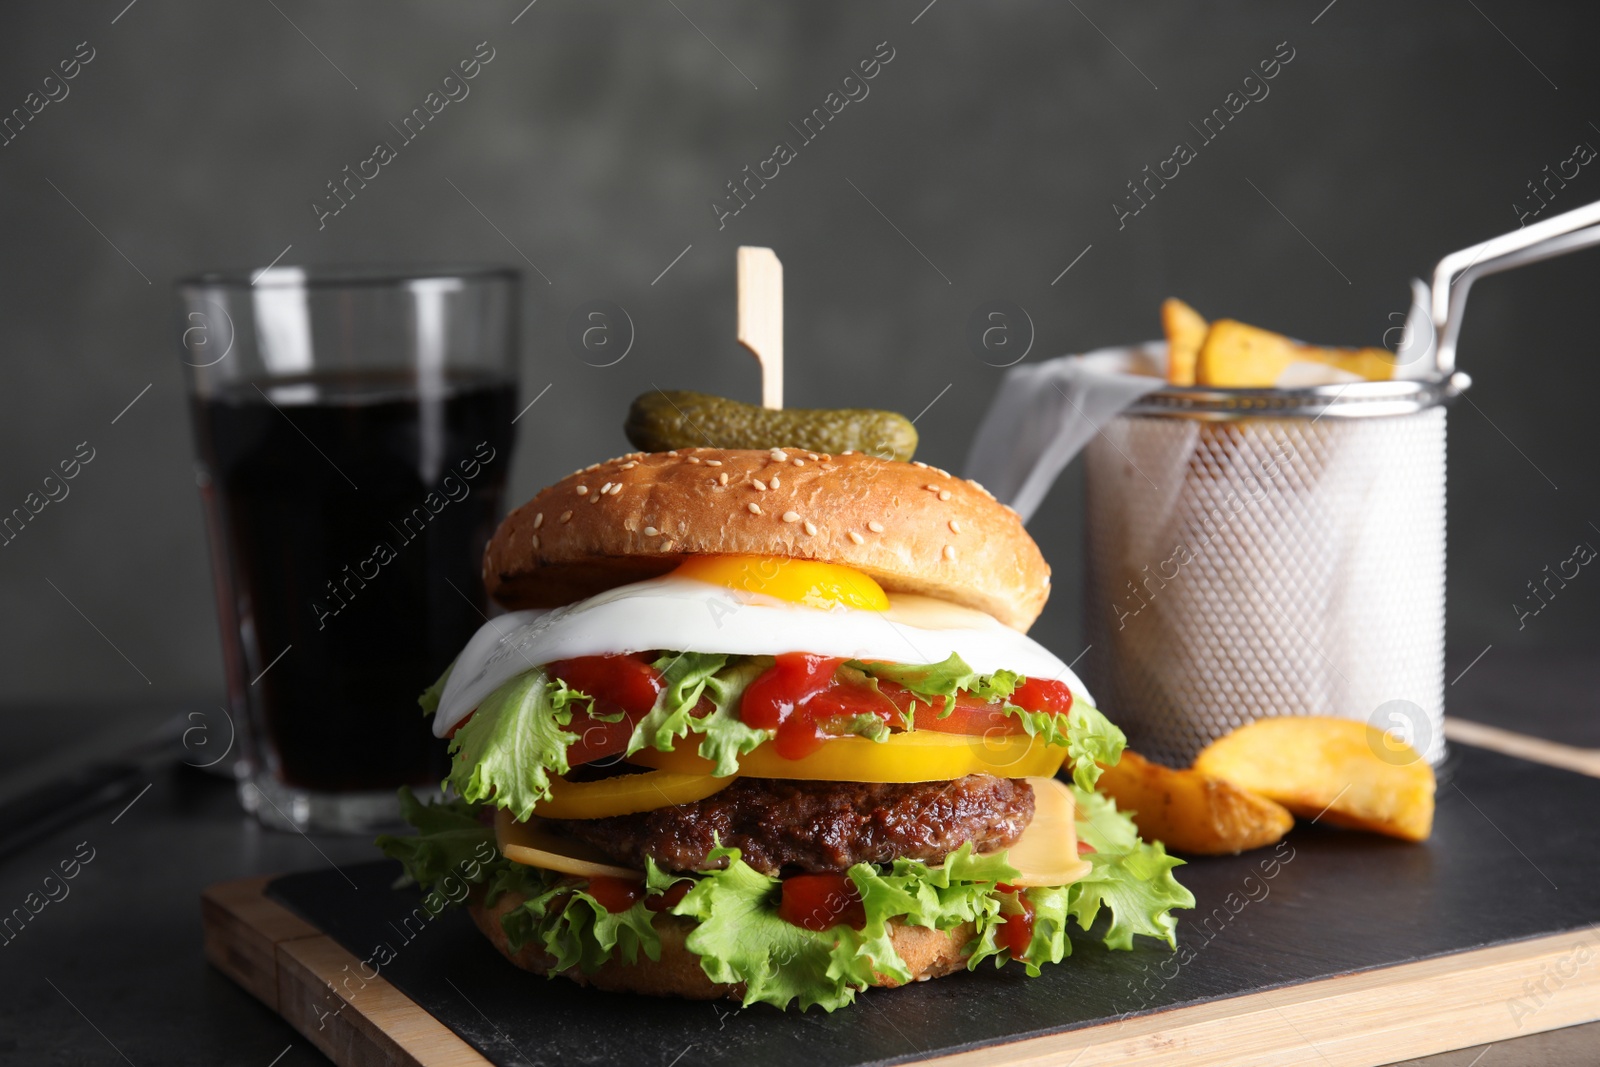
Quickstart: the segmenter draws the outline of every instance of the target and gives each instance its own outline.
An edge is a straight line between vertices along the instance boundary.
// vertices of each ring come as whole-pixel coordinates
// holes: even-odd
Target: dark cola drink
[[[485,619],[481,555],[499,517],[511,447],[516,385],[506,376],[462,370],[429,383],[403,371],[331,374],[237,382],[192,400],[223,627],[235,707],[247,707],[255,726],[256,767],[294,789],[328,793],[380,790],[439,781],[447,769],[445,742],[435,739],[416,702]]]

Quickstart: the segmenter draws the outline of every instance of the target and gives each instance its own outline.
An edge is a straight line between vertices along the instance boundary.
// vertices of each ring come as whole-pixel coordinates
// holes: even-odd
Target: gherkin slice
[[[640,395],[631,405],[624,427],[628,439],[638,449],[651,452],[696,447],[755,449],[789,446],[836,454],[849,450],[901,461],[910,461],[919,440],[912,422],[898,413],[869,409],[793,409],[773,410],[708,394],[677,390],[656,390]]]

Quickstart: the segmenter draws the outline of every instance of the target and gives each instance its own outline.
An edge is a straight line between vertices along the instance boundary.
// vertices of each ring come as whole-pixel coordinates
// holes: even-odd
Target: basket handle
[[[1518,230],[1485,241],[1443,257],[1434,269],[1431,290],[1431,316],[1437,342],[1435,349],[1436,366],[1442,378],[1451,375],[1455,366],[1455,350],[1467,296],[1473,282],[1479,277],[1600,244],[1600,201],[1595,201]]]

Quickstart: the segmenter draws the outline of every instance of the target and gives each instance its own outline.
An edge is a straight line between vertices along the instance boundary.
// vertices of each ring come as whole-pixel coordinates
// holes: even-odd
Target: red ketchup
[[[783,880],[779,910],[780,917],[793,924],[817,932],[823,932],[837,925],[847,925],[860,930],[865,924],[864,907],[853,881],[845,874],[814,873],[791,875]]]
[[[740,703],[740,718],[749,726],[776,730],[775,749],[783,758],[798,759],[815,752],[829,735],[826,728],[831,720],[880,707],[885,721],[895,710],[886,700],[872,701],[876,694],[860,686],[835,686],[834,675],[846,659],[805,653],[778,654],[775,665],[755,679],[745,690]]]
[[[625,911],[645,895],[644,881],[610,876],[593,876],[589,880],[586,892],[610,912],[615,913]]]

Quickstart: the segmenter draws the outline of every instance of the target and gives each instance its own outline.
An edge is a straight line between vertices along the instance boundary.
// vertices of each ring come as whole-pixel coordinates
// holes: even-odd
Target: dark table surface
[[[92,854],[63,898],[49,904],[12,940],[0,946],[0,1064],[203,1064],[218,1067],[289,1067],[330,1062],[282,1020],[205,963],[201,953],[198,893],[219,880],[372,859],[369,840],[265,831],[237,809],[231,782],[181,765],[149,774],[150,789],[40,838],[0,862],[0,913],[20,905],[60,861]],[[1528,651],[1493,648],[1449,688],[1449,713],[1585,747],[1600,747],[1600,660],[1589,651]],[[167,705],[136,707],[10,707],[0,710],[12,743],[0,754],[0,793],[8,793],[134,741],[188,708]],[[1600,1047],[1600,1022],[1409,1062],[1437,1067],[1501,1067],[1506,1064],[1589,1065]],[[1454,679],[1477,652],[1470,649],[1447,672]]]

